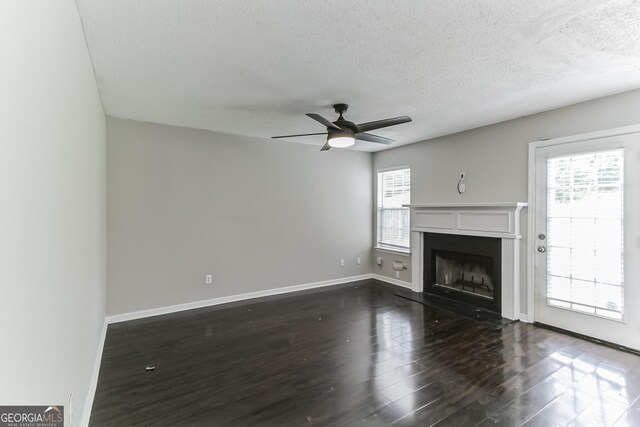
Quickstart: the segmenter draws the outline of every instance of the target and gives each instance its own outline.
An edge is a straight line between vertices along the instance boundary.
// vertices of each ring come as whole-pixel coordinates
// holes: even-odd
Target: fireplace
[[[433,233],[425,233],[424,242],[424,292],[438,295],[487,309],[501,314],[501,240],[497,238]]]
[[[411,209],[411,289],[415,292],[426,292],[443,295],[448,298],[453,294],[466,302],[491,310],[510,320],[528,318],[520,312],[520,242],[522,238],[520,231],[520,211],[528,206],[523,202],[496,202],[492,203],[439,203],[406,205]],[[449,272],[443,273],[437,278],[437,264],[443,269],[466,270],[465,274]]]

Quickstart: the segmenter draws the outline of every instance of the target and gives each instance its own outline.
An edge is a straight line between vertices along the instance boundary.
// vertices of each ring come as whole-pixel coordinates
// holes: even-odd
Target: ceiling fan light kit
[[[330,136],[327,143],[332,147],[337,148],[345,148],[351,146],[355,144],[355,138],[346,136],[332,137]]]
[[[326,127],[326,133],[315,133],[291,135],[274,136],[273,139],[307,136],[318,135],[327,135],[327,142],[320,150],[325,151],[333,147],[338,148],[345,148],[354,145],[356,139],[358,140],[389,145],[393,143],[394,140],[365,132],[404,123],[411,122],[411,118],[407,116],[403,116],[359,124],[355,124],[344,119],[343,114],[349,109],[347,104],[340,103],[334,105],[335,112],[339,114],[338,120],[332,122],[316,113],[307,113],[306,115],[312,119],[320,123]]]

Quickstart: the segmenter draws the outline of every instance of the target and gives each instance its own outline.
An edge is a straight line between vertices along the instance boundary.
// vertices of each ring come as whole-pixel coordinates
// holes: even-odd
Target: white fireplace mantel
[[[410,208],[411,216],[412,280],[412,290],[416,292],[423,292],[424,252],[423,254],[425,233],[434,233],[478,236],[498,238],[502,240],[501,260],[502,264],[502,316],[509,319],[515,319],[519,318],[520,280],[520,211],[529,204],[522,202],[499,202],[495,203],[456,203],[446,204],[440,203],[403,205]]]

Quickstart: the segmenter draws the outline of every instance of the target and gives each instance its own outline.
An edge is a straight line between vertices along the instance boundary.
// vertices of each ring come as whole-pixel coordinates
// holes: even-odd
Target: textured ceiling
[[[346,117],[356,123],[409,114],[414,122],[374,132],[398,140],[397,145],[419,141],[640,87],[640,1],[622,0],[515,1],[433,0],[428,1],[358,0],[262,0],[192,1],[176,0],[77,0],[106,113],[111,116],[261,137],[292,133],[322,132],[322,126],[303,115],[311,111],[335,120],[331,105],[342,101],[351,105]],[[373,151],[387,147],[369,143],[358,143],[357,149]],[[295,141],[323,145],[322,136]]]

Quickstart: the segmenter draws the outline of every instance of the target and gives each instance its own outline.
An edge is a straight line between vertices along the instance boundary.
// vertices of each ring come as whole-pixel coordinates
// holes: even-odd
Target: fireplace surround
[[[428,238],[432,233],[442,235],[486,237],[496,239],[500,246],[499,264],[498,268],[500,279],[500,294],[494,310],[507,319],[515,320],[520,317],[520,243],[522,237],[520,233],[520,211],[528,205],[522,202],[499,202],[497,203],[417,204],[406,205],[411,210],[411,237],[412,291],[422,293],[425,289],[425,274],[432,274],[425,253],[425,245],[428,249]],[[450,250],[450,252],[470,253],[466,251]]]

